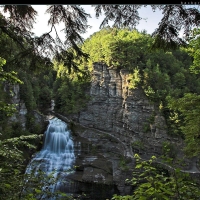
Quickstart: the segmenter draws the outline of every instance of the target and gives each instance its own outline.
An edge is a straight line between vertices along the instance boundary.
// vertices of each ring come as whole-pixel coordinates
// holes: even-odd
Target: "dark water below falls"
[[[76,187],[66,178],[68,175],[75,172],[74,165],[75,162],[74,145],[71,135],[70,130],[68,130],[66,123],[57,118],[49,119],[49,124],[47,129],[45,133],[45,139],[44,144],[42,150],[35,155],[27,167],[26,172],[27,175],[34,177],[36,182],[42,185],[35,190],[38,195],[38,199],[62,199],[60,196],[54,197],[50,195],[55,195],[58,190],[63,192],[67,194],[72,194]],[[33,189],[34,181],[31,181],[30,185],[33,184],[32,187]],[[30,182],[28,178],[27,177],[27,182]],[[49,195],[46,194],[49,193]]]

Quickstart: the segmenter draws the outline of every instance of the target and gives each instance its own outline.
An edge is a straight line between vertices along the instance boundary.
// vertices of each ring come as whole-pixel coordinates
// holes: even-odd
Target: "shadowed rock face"
[[[4,91],[11,95],[10,96],[11,104],[15,104],[16,110],[16,112],[10,117],[8,121],[12,123],[13,122],[19,122],[24,130],[26,129],[26,124],[27,120],[26,116],[28,112],[24,101],[20,97],[20,85],[18,84],[7,84],[7,82],[4,86]],[[29,111],[34,119],[35,124],[40,128],[39,132],[37,132],[37,134],[42,133],[44,132],[48,123],[46,120],[46,117],[37,111],[35,110],[31,111]]]
[[[27,110],[24,102],[20,98],[19,90],[20,90],[19,84],[13,84],[15,85],[9,84],[5,84],[4,89],[4,91],[8,93],[9,95],[11,90],[12,92],[11,99],[11,103],[16,105],[17,113],[15,113],[10,117],[10,121],[13,122],[20,122],[23,128],[25,129],[26,119],[25,115],[27,114]]]
[[[154,105],[149,102],[141,87],[133,90],[129,89],[129,74],[127,70],[123,69],[114,69],[102,64],[94,63],[94,69],[92,75],[92,80],[90,90],[90,95],[91,99],[88,103],[87,107],[78,115],[77,120],[82,127],[83,128],[76,126],[73,132],[79,137],[75,138],[76,143],[81,138],[80,142],[81,150],[79,156],[77,152],[76,164],[78,167],[76,173],[69,178],[81,182],[106,184],[107,185],[112,184],[116,186],[119,194],[124,195],[131,193],[131,187],[125,183],[125,179],[132,177],[132,170],[134,167],[134,161],[133,156],[134,152],[142,154],[148,158],[150,155],[160,155],[162,152],[162,142],[168,138],[166,131],[165,119],[161,115],[156,115],[150,124],[149,120],[156,111]],[[134,147],[134,143],[139,143],[144,147],[142,149],[137,146]],[[147,130],[145,132],[145,126]]]
[[[74,132],[79,136],[74,136],[75,146],[74,146],[76,158],[75,164],[76,168],[76,172],[73,174],[71,174],[67,177],[78,184],[78,190],[75,191],[80,194],[85,193],[91,199],[102,199],[111,198],[113,194],[129,194],[131,190],[131,186],[125,185],[125,179],[130,178],[132,171],[122,170],[120,166],[120,162],[124,153],[124,147],[120,141],[105,132],[98,131],[97,129],[89,128],[85,128],[78,125],[74,127]],[[95,195],[97,196],[93,195],[94,191],[89,191],[94,185],[100,188],[99,195],[101,196]],[[107,195],[102,198],[103,193],[101,187],[104,187],[104,191]],[[132,166],[134,161],[130,159],[129,165]],[[86,184],[84,187],[84,183]]]
[[[105,65],[97,63],[94,63],[94,68],[92,76],[92,81],[90,91],[91,101],[89,102],[87,107],[84,111],[80,112],[79,119],[80,124],[86,126],[95,128],[100,130],[112,132],[112,134],[124,142],[130,144],[136,141],[141,140],[149,143],[154,146],[160,146],[157,141],[158,138],[160,143],[167,138],[166,131],[165,121],[163,117],[159,115],[155,117],[156,121],[150,124],[149,120],[155,110],[154,105],[149,102],[146,96],[141,88],[134,89],[129,89],[129,74],[127,70],[123,69],[114,69],[110,68]],[[146,134],[145,128],[150,131]],[[157,125],[161,123],[163,125]]]
[[[170,137],[167,133],[165,118],[159,114],[155,105],[150,103],[147,98],[142,89],[138,88],[133,90],[129,89],[129,74],[127,70],[123,69],[114,69],[102,64],[94,63],[94,68],[92,76],[92,80],[89,94],[91,99],[88,103],[86,108],[77,115],[69,117],[76,120],[72,123],[71,129],[74,134],[75,150],[76,159],[75,164],[77,167],[75,173],[68,177],[79,185],[77,193],[81,194],[82,192],[87,194],[91,197],[94,191],[89,191],[93,184],[104,185],[107,190],[105,197],[110,199],[113,194],[117,193],[121,195],[125,195],[132,194],[132,187],[126,183],[125,179],[130,179],[135,166],[135,162],[133,157],[134,153],[138,153],[143,159],[148,159],[153,155],[157,156],[162,155],[163,141],[171,141],[175,146],[178,151],[182,148],[182,140]],[[70,121],[65,117],[57,114],[58,117],[69,123]],[[94,198],[88,198],[98,200],[98,195],[93,195]],[[180,150],[179,158],[184,157]],[[99,193],[100,200],[106,198],[101,198]]]

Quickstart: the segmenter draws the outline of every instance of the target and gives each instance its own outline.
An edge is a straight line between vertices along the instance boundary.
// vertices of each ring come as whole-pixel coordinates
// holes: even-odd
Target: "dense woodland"
[[[35,42],[39,45],[39,38],[33,42],[26,35],[16,31],[15,22],[14,17],[11,21],[13,25],[5,26],[1,25],[0,40],[0,143],[0,199],[4,200],[11,199],[38,199],[42,192],[39,181],[35,181],[33,189],[27,193],[22,192],[28,188],[24,182],[24,171],[32,153],[41,145],[42,137],[41,127],[35,124],[32,112],[35,110],[44,115],[51,105],[51,100],[55,99],[55,110],[59,113],[66,115],[81,111],[90,99],[86,92],[90,84],[93,62],[100,62],[117,69],[127,68],[130,73],[130,89],[141,87],[151,102],[155,104],[166,119],[168,128],[168,134],[180,136],[184,139],[186,144],[185,153],[188,157],[200,156],[200,74],[200,29],[194,28],[188,31],[188,37],[184,44],[171,41],[174,48],[169,48],[169,42],[148,34],[144,31],[140,32],[135,28],[128,28],[129,24],[113,27],[102,27],[101,31],[95,33],[82,43],[75,44],[69,37],[71,44],[64,50],[55,53],[52,60],[33,51],[31,44]],[[199,185],[188,176],[182,174],[179,168],[170,173],[162,172],[152,164],[153,157],[148,161],[143,161],[136,155],[137,164],[135,173],[129,181],[135,187],[134,194],[130,196],[116,196],[112,199],[198,199],[200,195]],[[10,122],[10,118],[16,111],[16,105],[10,103],[13,95],[12,87],[15,83],[20,85],[20,99],[24,102],[27,109],[25,130],[19,122]],[[99,9],[107,9],[107,17],[101,26],[105,25],[113,8],[96,6],[97,15],[101,13]],[[8,6],[4,8],[16,14],[21,11]],[[0,15],[1,23],[6,23],[4,16]],[[50,6],[48,12],[53,13],[53,6]],[[23,45],[18,41],[19,37],[23,40]],[[63,199],[71,199],[63,194]],[[47,43],[44,36],[42,43]],[[62,8],[57,7],[57,13]],[[51,17],[52,28],[54,23]],[[11,90],[5,90],[6,86]]]

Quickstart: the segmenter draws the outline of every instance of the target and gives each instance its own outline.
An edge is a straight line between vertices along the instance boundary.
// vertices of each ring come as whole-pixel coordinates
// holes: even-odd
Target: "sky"
[[[145,8],[143,8],[139,10],[140,17],[142,17],[143,18],[137,26],[136,28],[140,31],[144,30],[144,29],[150,34],[158,27],[158,23],[159,23],[162,17],[162,12],[157,9],[154,13],[149,5]],[[35,25],[33,30],[37,36],[39,36],[43,33],[50,31],[50,27],[46,25],[49,18],[49,14],[44,14],[47,7],[46,5],[32,5],[34,9],[38,12],[38,16],[36,20],[37,23]],[[96,18],[94,8],[89,5],[82,5],[83,9],[84,7],[85,12],[91,15],[91,18],[88,18],[88,25],[92,26],[92,28],[88,29],[87,33],[80,35],[85,39],[86,39],[95,32],[100,31],[99,27],[104,17],[100,15],[99,19]],[[63,27],[64,29],[64,24],[62,27],[61,24],[58,28],[58,31],[62,39],[64,39],[64,33],[60,32],[59,31],[60,29],[61,31]],[[54,33],[51,35],[54,36]]]

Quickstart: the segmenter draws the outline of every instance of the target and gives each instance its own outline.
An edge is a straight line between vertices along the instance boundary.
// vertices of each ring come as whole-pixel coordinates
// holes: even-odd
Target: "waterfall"
[[[66,123],[57,118],[49,119],[49,124],[47,129],[45,132],[45,139],[43,147],[40,152],[36,153],[35,155],[27,167],[26,172],[27,175],[33,175],[41,180],[43,184],[38,193],[40,193],[40,190],[45,192],[49,191],[53,194],[58,190],[65,190],[65,192],[70,193],[70,181],[66,178],[68,174],[74,173],[73,165],[75,161],[74,146],[70,131],[68,129]],[[46,183],[43,175],[52,177]],[[42,196],[46,199],[57,199],[54,197]],[[27,178],[27,182],[29,181]],[[40,173],[43,172],[43,174]],[[45,189],[48,188],[48,190]]]

